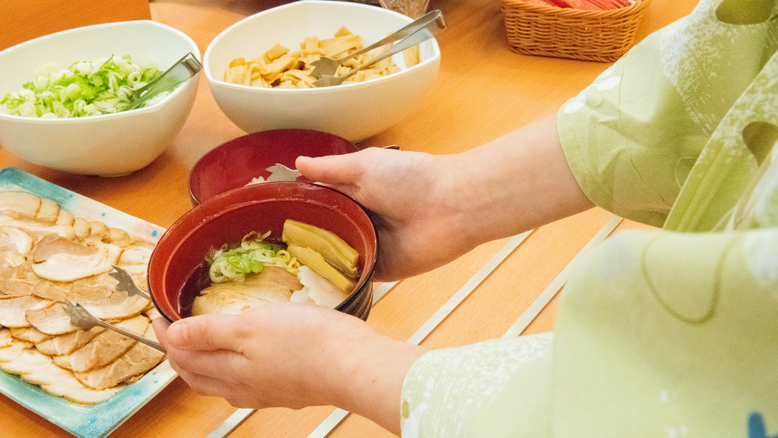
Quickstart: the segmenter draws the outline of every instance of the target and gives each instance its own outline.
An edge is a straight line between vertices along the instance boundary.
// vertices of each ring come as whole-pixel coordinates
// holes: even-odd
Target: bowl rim
[[[206,212],[203,217],[190,229],[184,231],[181,237],[171,244],[170,254],[175,253],[183,241],[188,238],[200,228],[226,213],[261,202],[261,198],[238,200],[234,202],[225,201],[231,198],[240,196],[241,192],[248,192],[260,190],[266,190],[257,187],[264,187],[271,190],[274,186],[298,188],[302,190],[323,190],[352,204],[369,226],[370,233],[367,237],[372,243],[375,249],[372,259],[364,267],[359,280],[349,295],[334,309],[338,310],[357,293],[363,291],[366,284],[371,282],[377,261],[378,253],[378,233],[374,223],[365,209],[354,199],[335,189],[317,184],[302,182],[276,181],[233,189],[220,194],[192,208],[177,219],[159,238],[149,258],[147,277],[147,287],[154,306],[164,318],[170,322],[184,318],[176,311],[176,319],[165,312],[160,304],[152,286],[152,279],[157,277],[152,271],[152,266],[157,266],[154,262],[157,257],[162,257],[157,249],[165,246],[165,238],[170,236],[202,210]],[[164,285],[167,271],[170,264],[170,257],[167,257],[159,268],[160,283]],[[340,210],[330,205],[326,205],[336,211]],[[226,206],[220,205],[227,202]]]
[[[300,89],[292,88],[267,88],[231,83],[215,78],[208,67],[213,48],[229,33],[262,15],[269,15],[279,10],[286,9],[305,8],[314,5],[327,5],[334,8],[368,8],[381,11],[388,15],[393,15],[404,20],[408,23],[412,23],[413,19],[397,12],[366,4],[344,1],[320,0],[306,0],[293,2],[265,10],[244,18],[220,32],[209,44],[204,53],[203,60],[203,70],[208,81],[211,86],[217,86],[229,89],[259,93],[268,93],[293,94],[297,93],[322,94],[337,92],[345,87],[348,89],[358,87],[366,87],[384,83],[406,72],[410,72],[421,69],[429,64],[439,63],[441,56],[439,44],[434,36],[428,40],[433,46],[433,56],[413,66],[401,70],[400,72],[363,82],[345,83],[338,86]]]
[[[217,150],[227,147],[237,141],[248,137],[266,135],[270,133],[285,131],[304,131],[332,137],[340,140],[353,146],[355,152],[360,151],[355,143],[335,134],[311,129],[299,128],[281,128],[263,131],[259,131],[252,133],[247,133],[224,142],[211,149],[201,156],[190,169],[187,181],[187,187],[190,199],[194,205],[199,205],[229,191],[238,189],[246,186],[242,186],[227,190],[202,201],[197,198],[192,188],[192,179],[195,172],[201,164],[205,162],[209,157],[217,153]]]
[[[167,31],[179,37],[187,43],[192,49],[191,53],[202,63],[202,58],[198,46],[192,38],[183,32],[171,26],[151,20],[130,20],[82,26],[41,36],[15,45],[0,51],[0,60],[9,53],[25,50],[29,46],[39,44],[43,41],[56,39],[66,35],[88,32],[98,29],[112,27],[138,27],[142,28],[155,27]],[[134,110],[96,116],[64,118],[36,118],[13,115],[0,112],[0,120],[6,120],[32,124],[40,124],[44,125],[93,123],[99,116],[99,120],[113,120],[124,117],[129,117],[158,112],[198,80],[201,75],[202,70],[180,86],[176,88],[163,99],[151,106],[140,108]]]

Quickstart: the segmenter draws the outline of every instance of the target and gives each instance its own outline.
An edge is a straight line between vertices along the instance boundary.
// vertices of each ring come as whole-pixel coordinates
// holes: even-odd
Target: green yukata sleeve
[[[469,437],[511,438],[524,437],[542,438],[550,436],[550,414],[552,343],[552,334],[542,334],[516,338],[487,341],[463,347],[435,350],[427,353],[415,362],[405,380],[402,391],[401,422],[403,437],[438,437],[442,438]]]
[[[682,233],[666,231],[626,231],[613,236],[587,254],[574,269],[561,297],[554,334],[532,335],[428,352],[413,365],[403,385],[401,412],[403,437],[620,437],[647,436],[700,438],[725,437],[764,438],[778,434],[778,381],[775,370],[778,351],[778,228],[714,233]]]
[[[582,190],[595,204],[622,217],[659,227],[663,225],[681,189],[706,144],[731,107],[757,75],[775,50],[775,30],[771,21],[773,1],[746,1],[734,8],[738,15],[728,12],[733,1],[703,0],[691,15],[647,37],[579,94],[562,106],[558,114],[559,135],[568,162]]]
[[[636,231],[619,233],[594,250],[577,265],[561,297],[554,342],[553,429],[555,437],[583,436],[600,437],[651,436],[670,437],[725,437],[764,438],[778,433],[778,380],[775,369],[778,355],[778,228],[716,233],[682,233],[666,231]],[[753,428],[761,424],[763,435]]]
[[[778,0],[702,0],[691,15],[647,38],[559,110],[558,127],[564,152],[583,191],[596,204],[628,219],[684,231],[708,231],[724,220],[729,225],[716,232],[622,231],[585,255],[575,267],[561,295],[554,333],[506,339],[426,353],[413,365],[403,385],[401,413],[403,437],[666,437],[670,438],[721,437],[765,438],[778,435],[778,184],[778,156],[773,145],[778,137],[778,55],[773,56],[778,40],[778,29],[771,17],[778,15]]]

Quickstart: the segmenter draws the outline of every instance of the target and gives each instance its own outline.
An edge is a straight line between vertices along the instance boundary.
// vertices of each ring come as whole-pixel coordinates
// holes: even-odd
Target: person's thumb
[[[357,155],[361,152],[350,153],[350,154],[326,156],[322,157],[308,157],[302,156],[297,158],[295,165],[302,174],[311,180],[331,185],[348,184],[353,183],[355,178],[358,174],[360,161]]]
[[[156,320],[154,328],[163,343],[168,343],[172,347],[179,350],[196,351],[209,351],[227,349],[234,351],[239,337],[235,332],[235,328],[238,323],[233,315],[218,315],[214,314],[186,318],[175,322],[165,329],[162,326],[161,335],[157,329]]]

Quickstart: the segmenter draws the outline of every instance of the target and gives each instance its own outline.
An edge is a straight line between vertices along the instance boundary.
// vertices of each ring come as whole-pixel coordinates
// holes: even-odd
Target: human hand
[[[374,279],[381,281],[395,280],[422,273],[447,263],[470,249],[472,245],[465,238],[462,220],[466,210],[458,197],[451,156],[436,156],[421,153],[368,148],[356,153],[315,158],[299,157],[296,163],[297,169],[308,178],[325,184],[351,197],[367,209],[376,227],[380,244]]]
[[[580,189],[568,165],[558,138],[555,113],[477,148],[453,155],[431,155],[422,153],[370,148],[351,154],[313,158],[299,156],[295,166],[308,178],[329,185],[351,197],[368,209],[378,233],[379,245],[375,279],[381,281],[396,280],[428,271],[451,261],[484,242],[517,234],[585,210],[593,206]]]
[[[171,366],[197,392],[204,395],[222,397],[235,407],[263,408],[284,406],[295,409],[317,405],[334,405],[360,414],[395,432],[399,430],[399,406],[402,383],[410,366],[423,352],[421,348],[378,334],[360,319],[321,306],[293,303],[277,303],[257,307],[237,315],[205,315],[187,318],[170,325],[160,317],[154,321],[155,333],[167,351]]]

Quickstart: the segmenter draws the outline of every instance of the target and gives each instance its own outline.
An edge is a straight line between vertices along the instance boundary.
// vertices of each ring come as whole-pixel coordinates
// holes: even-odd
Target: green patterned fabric
[[[414,364],[405,381],[402,397],[402,430],[405,437],[731,437],[764,438],[778,436],[778,158],[772,152],[778,136],[778,0],[702,0],[691,15],[649,36],[559,110],[558,125],[565,155],[583,191],[595,204],[624,217],[663,228],[657,231],[621,231],[581,258],[562,293],[554,334],[496,340],[463,347],[428,352]]]

